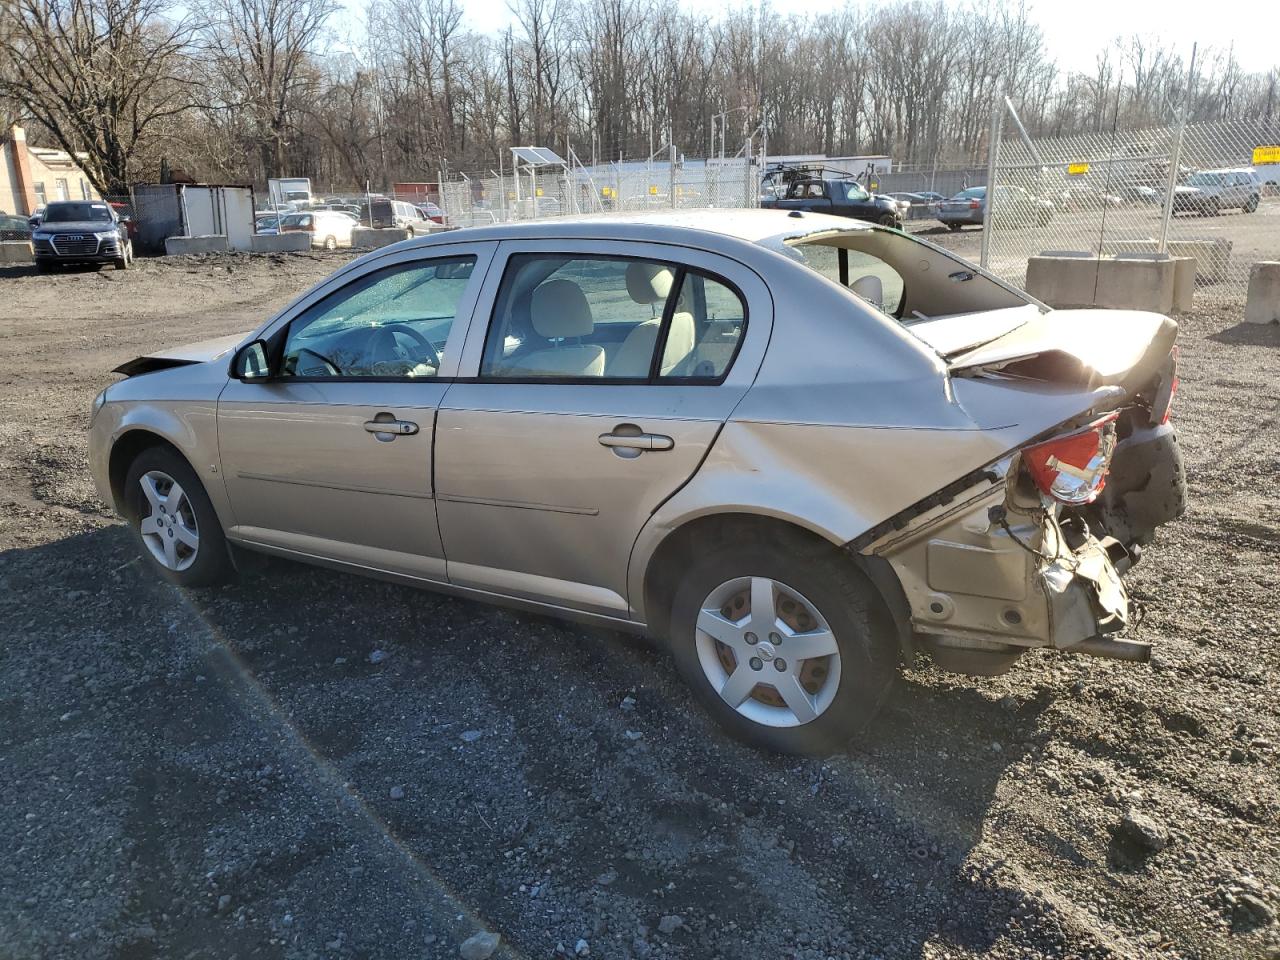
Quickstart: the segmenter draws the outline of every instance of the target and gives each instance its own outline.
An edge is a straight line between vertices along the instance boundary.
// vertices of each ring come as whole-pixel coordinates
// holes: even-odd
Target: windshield
[[[1193,175],[1188,180],[1188,184],[1196,186],[1214,186],[1221,185],[1223,181],[1223,175],[1215,173],[1198,173]]]
[[[112,220],[109,208],[105,203],[83,202],[63,202],[50,204],[45,211],[43,218],[45,223],[66,222],[102,221],[107,222]]]

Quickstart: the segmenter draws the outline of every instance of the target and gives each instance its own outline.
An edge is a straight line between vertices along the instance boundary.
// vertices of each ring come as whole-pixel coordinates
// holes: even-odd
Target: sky
[[[1054,2],[1028,2],[1031,18],[1040,24],[1050,52],[1065,72],[1091,71],[1096,54],[1115,37],[1137,33],[1157,37],[1175,46],[1185,59],[1193,43],[1199,42],[1202,54],[1206,46],[1225,50],[1234,44],[1234,52],[1245,71],[1264,71],[1280,63],[1280,49],[1275,41],[1280,32],[1280,9],[1267,0],[1247,0],[1242,4],[1220,9],[1204,0],[1058,0]],[[470,29],[483,33],[498,32],[514,20],[504,0],[462,0]],[[816,14],[838,7],[844,0],[772,0],[773,11],[781,13]],[[748,6],[747,0],[679,0],[681,7],[715,16],[729,6]]]

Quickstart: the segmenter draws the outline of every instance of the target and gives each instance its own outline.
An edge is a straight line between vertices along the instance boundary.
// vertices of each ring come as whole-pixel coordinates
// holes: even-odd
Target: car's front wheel
[[[1253,213],[1258,209],[1260,200],[1258,195],[1251,195],[1243,209],[1245,213]]]
[[[324,239],[323,248],[327,251],[333,251],[337,249],[337,239],[333,236],[328,236]]]
[[[115,270],[126,270],[132,263],[133,258],[131,241],[127,241],[123,249],[119,258],[114,261]]]
[[[233,569],[221,525],[204,488],[187,462],[170,448],[154,447],[142,452],[131,465],[127,473],[125,494],[127,515],[145,557],[164,579],[183,587],[203,587],[223,582],[232,574]]]
[[[960,231],[962,228],[962,224],[955,222],[949,222],[945,224],[951,231],[956,232]]]
[[[897,655],[892,643],[872,629],[874,597],[866,581],[833,546],[785,538],[771,543],[725,543],[702,555],[684,577],[672,607],[671,640],[675,662],[698,699],[733,736],[762,747],[784,753],[819,754],[841,749],[879,710],[897,673]]]

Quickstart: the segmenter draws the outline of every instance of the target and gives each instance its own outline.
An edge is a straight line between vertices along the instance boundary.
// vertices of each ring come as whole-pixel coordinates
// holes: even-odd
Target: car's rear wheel
[[[872,630],[874,596],[869,585],[833,547],[785,538],[769,543],[724,543],[701,556],[683,578],[672,608],[671,641],[675,662],[698,699],[733,736],[773,751],[802,754],[825,753],[840,749],[877,713],[897,673],[897,655],[892,643]]]
[[[221,525],[204,488],[187,462],[172,450],[161,447],[152,447],[142,452],[131,465],[127,473],[125,494],[127,515],[145,557],[160,576],[172,583],[186,587],[203,587],[223,582],[232,574],[233,569]]]
[[[945,224],[951,231],[956,232],[960,231],[962,228],[962,224],[954,222],[952,222]]]
[[[337,249],[337,239],[333,236],[326,236],[323,246],[326,251],[333,251]]]
[[[899,224],[897,219],[894,215],[886,213],[881,216],[878,221],[880,225],[891,228],[896,228]]]
[[[1260,200],[1258,195],[1251,195],[1243,209],[1245,213],[1253,213],[1258,209]]]

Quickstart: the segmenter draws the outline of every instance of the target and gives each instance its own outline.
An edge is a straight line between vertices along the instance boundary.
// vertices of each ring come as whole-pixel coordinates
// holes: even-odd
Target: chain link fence
[[[739,158],[724,160],[688,160],[675,162],[626,161],[591,165],[569,165],[537,168],[527,167],[484,177],[457,177],[441,184],[439,204],[449,225],[461,227],[589,213],[758,206],[761,171],[759,164]]]
[[[1256,163],[1280,152],[1280,120],[1215,122],[1057,138],[1031,139],[1005,134],[999,141],[987,196],[985,251],[987,267],[1014,283],[1024,284],[1028,257],[1044,253],[1066,253],[1098,257],[1157,252],[1197,259],[1197,300],[1215,302],[1244,299],[1251,264],[1280,257],[1280,163]]]

